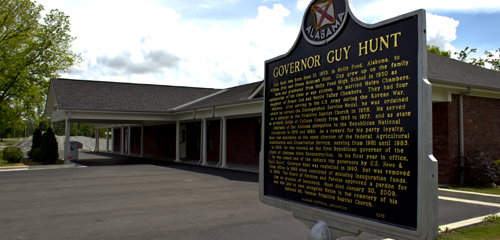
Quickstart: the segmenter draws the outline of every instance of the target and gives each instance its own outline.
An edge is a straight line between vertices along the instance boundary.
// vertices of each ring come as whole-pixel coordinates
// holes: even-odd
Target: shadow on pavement
[[[152,165],[199,173],[223,177],[229,180],[238,181],[253,182],[258,183],[258,174],[256,173],[228,169],[224,169],[194,165],[178,163],[166,161],[144,158],[125,156],[111,154],[107,153],[91,152],[80,152],[80,158],[78,161],[79,164],[89,167],[109,166],[132,165]]]

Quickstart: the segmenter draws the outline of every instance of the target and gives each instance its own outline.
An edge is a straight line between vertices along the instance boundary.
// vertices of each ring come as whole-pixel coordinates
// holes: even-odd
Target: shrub
[[[20,163],[22,160],[24,155],[22,151],[19,148],[15,147],[8,147],[3,150],[3,159],[11,163]]]
[[[471,151],[464,155],[464,177],[465,183],[471,186],[485,187],[492,183],[500,181],[500,179],[497,174],[500,170],[500,166],[496,164],[494,159],[491,153],[482,151]]]
[[[489,223],[500,223],[500,216],[496,215],[498,214],[493,214],[488,216],[487,215],[484,219],[484,222]]]
[[[29,159],[33,159],[34,161],[33,153],[35,149],[30,149],[27,153],[27,155]]]
[[[499,159],[497,160],[496,160],[494,164],[495,164],[496,168],[497,166],[499,170],[498,170],[496,174],[500,180],[500,159]],[[500,184],[500,182],[497,182],[497,185]]]
[[[37,149],[33,149],[32,157],[33,161],[38,162],[42,161],[41,160],[40,156],[41,150],[40,148],[35,148]]]
[[[52,128],[48,127],[46,131],[42,136],[42,140],[40,149],[41,149],[40,157],[43,163],[46,164],[54,164],[58,158],[59,157],[58,150],[58,144]]]
[[[34,160],[33,154],[35,149],[40,148],[41,144],[41,133],[40,129],[36,129],[33,134],[32,139],[32,145],[30,151],[28,152],[28,156],[29,158]]]

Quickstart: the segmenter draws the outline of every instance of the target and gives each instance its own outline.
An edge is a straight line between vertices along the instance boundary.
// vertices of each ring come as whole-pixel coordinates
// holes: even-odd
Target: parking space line
[[[500,204],[496,203],[484,202],[482,201],[470,200],[458,198],[454,198],[450,197],[439,196],[439,199],[444,200],[460,202],[468,203],[473,204],[483,205],[487,206],[500,207]]]

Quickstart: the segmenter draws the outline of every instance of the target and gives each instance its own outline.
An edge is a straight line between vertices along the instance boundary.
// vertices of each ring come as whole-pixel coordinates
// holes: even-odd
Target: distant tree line
[[[32,136],[34,132],[38,129],[43,129],[43,131],[51,127],[51,123],[49,119],[45,118],[39,121],[24,121],[20,123],[18,128],[7,128],[4,132],[0,134],[0,139],[9,138],[19,138]],[[70,123],[70,136],[84,136],[88,137],[95,138],[95,133],[96,127],[91,124],[87,123]],[[55,123],[53,131],[55,135],[61,136],[65,136],[65,122]],[[106,129],[99,129],[99,138],[106,138]]]

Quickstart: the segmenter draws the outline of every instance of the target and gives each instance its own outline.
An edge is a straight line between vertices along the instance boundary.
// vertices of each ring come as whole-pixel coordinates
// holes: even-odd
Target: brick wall
[[[121,132],[121,128],[115,128],[113,129],[114,137],[114,149],[112,149],[116,152],[119,152],[120,150],[120,142],[121,136],[120,138]]]
[[[201,126],[202,122],[195,122],[191,123],[186,123],[186,158],[189,159],[200,159],[200,144]]]
[[[458,95],[452,95],[452,102],[448,103],[433,103],[433,153],[438,161],[439,171],[439,183],[449,185],[458,184],[460,180],[459,175],[459,156],[460,152],[459,145],[459,112]],[[464,96],[463,102],[464,106],[464,149],[466,154],[468,150],[487,151],[493,152],[497,160],[500,158],[500,127],[500,100],[487,98],[468,96]]]
[[[259,117],[254,118],[234,119],[227,119],[227,162],[241,164],[259,166],[259,153],[256,148],[256,144],[257,144],[259,135],[256,136],[256,134],[260,133]]]
[[[438,178],[439,184],[444,184],[451,185],[459,183],[459,138],[458,133],[459,129],[458,114],[458,95],[452,95],[452,102],[433,103],[432,107],[433,125],[433,154],[438,161]]]
[[[145,154],[149,155],[160,156],[168,158],[175,158],[175,136],[176,138],[175,124],[166,124],[168,125],[145,126],[144,129],[144,150]],[[138,133],[140,140],[140,127]],[[138,153],[140,153],[140,144],[139,149]]]
[[[500,159],[500,100],[498,99],[485,98],[469,96],[464,96],[464,147],[466,152],[469,150],[488,151],[493,153],[496,159]]]
[[[131,153],[140,154],[141,152],[141,127],[131,127],[131,140],[130,138],[131,144],[130,142]]]
[[[208,161],[214,161],[218,162],[219,161],[220,151],[220,120],[215,120],[217,121],[208,121],[207,124],[207,157]]]

